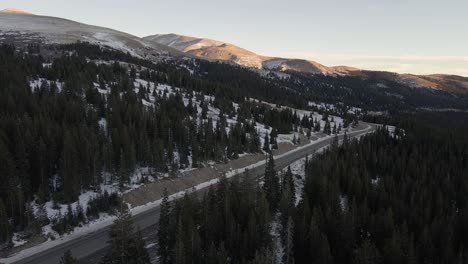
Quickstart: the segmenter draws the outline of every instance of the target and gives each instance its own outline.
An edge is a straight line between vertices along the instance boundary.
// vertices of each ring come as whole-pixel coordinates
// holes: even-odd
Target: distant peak
[[[9,13],[20,14],[33,15],[33,14],[19,9],[13,8],[6,8],[8,9],[4,9],[0,11],[2,13]]]

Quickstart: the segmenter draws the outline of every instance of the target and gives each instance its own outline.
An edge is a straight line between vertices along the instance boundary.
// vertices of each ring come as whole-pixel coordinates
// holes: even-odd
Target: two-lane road
[[[103,250],[106,246],[106,242],[108,239],[109,225],[93,233],[87,234],[72,240],[63,243],[43,251],[31,255],[15,262],[11,262],[24,264],[28,263],[35,264],[54,264],[59,262],[65,251],[70,250],[77,259],[84,259]],[[275,157],[275,162],[277,169],[281,169],[302,158],[313,153],[320,148],[328,146],[333,141],[332,137],[306,146],[291,152]],[[133,216],[135,225],[140,227],[144,235],[146,230],[154,229],[159,219],[160,208],[159,206]],[[369,128],[365,130],[354,131],[348,134],[349,137],[356,137],[374,131],[377,126],[369,123]],[[249,170],[249,174],[253,177],[261,177],[265,169],[265,164]],[[202,194],[206,192],[208,188],[196,190],[196,192]],[[344,136],[339,136],[340,140]]]

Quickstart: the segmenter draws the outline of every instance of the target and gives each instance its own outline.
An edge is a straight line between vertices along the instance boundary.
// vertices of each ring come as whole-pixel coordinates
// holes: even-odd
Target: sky
[[[263,55],[310,59],[329,66],[342,65],[354,66],[362,69],[394,71],[401,73],[428,74],[437,73],[456,74],[468,77],[468,0],[286,0],[183,0],[16,0],[1,0],[0,9],[13,7],[40,15],[56,16],[94,25],[104,26],[139,36],[163,33],[173,33],[215,39],[234,44]]]

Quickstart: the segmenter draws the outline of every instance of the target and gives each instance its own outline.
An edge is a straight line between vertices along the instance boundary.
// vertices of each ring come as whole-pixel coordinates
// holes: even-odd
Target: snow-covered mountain
[[[131,54],[138,57],[147,58],[163,54],[182,55],[180,51],[155,42],[151,42],[129,34],[115,30],[107,28],[89,25],[61,18],[35,15],[16,9],[7,9],[0,12],[0,42],[10,42],[22,44],[35,43],[59,44],[72,43],[79,41],[84,41],[105,46]]]
[[[263,56],[239,47],[232,44],[210,39],[193,37],[174,34],[158,34],[144,37],[144,39],[171,47],[203,59],[226,61],[234,63],[243,66],[261,69],[285,71],[289,70],[293,71],[317,74],[341,74],[341,72],[332,67],[328,67],[314,61],[310,61],[301,59],[291,59]]]
[[[1,10],[0,9],[0,13],[11,13],[22,14],[26,14],[33,15],[33,14],[19,9],[13,8],[9,8]]]
[[[35,15],[18,9],[11,8],[0,11],[0,43],[12,43],[21,44],[38,43],[57,44],[72,43],[81,41],[108,47],[128,53],[138,57],[152,60],[162,55],[194,57],[209,60],[223,61],[243,66],[262,70],[282,72],[288,71],[309,74],[320,74],[336,76],[356,76],[366,78],[371,76],[378,79],[394,81],[413,88],[425,88],[460,93],[468,93],[468,78],[454,75],[418,75],[368,71],[346,66],[329,67],[310,60],[272,57],[264,56],[223,41],[172,34],[161,34],[149,36],[142,38],[126,33],[112,29],[85,24],[61,18]]]
[[[209,39],[197,38],[193,37],[174,34],[158,34],[146,37],[145,39],[159,43],[179,50],[185,52],[202,48],[220,46],[224,44],[223,42]]]
[[[387,72],[378,72],[363,70],[347,66],[338,66],[330,67],[311,60],[282,58],[263,56],[231,44],[216,40],[186,36],[174,34],[158,34],[145,37],[143,39],[171,47],[178,50],[202,59],[224,61],[234,63],[243,66],[259,69],[278,71],[291,71],[303,73],[332,75],[339,76],[357,76],[366,78],[370,76],[399,83],[412,88],[426,88],[461,93],[468,93],[468,78],[459,76],[449,75],[424,75],[402,74]]]

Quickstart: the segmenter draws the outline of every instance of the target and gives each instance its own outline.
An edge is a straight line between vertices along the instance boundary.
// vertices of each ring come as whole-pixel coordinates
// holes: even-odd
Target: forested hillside
[[[342,147],[332,149],[325,154],[311,161],[307,166],[307,176],[303,201],[298,208],[295,223],[295,254],[297,263],[309,263],[311,259],[323,264],[328,259],[338,263],[349,263],[350,258],[356,263],[467,263],[467,215],[468,165],[467,161],[468,145],[449,138],[451,131],[446,131],[444,139],[427,130],[421,130],[421,125],[397,133],[392,137],[384,131],[363,138],[359,141],[345,142]],[[311,246],[318,250],[311,250]]]
[[[390,133],[385,129],[356,140],[345,139],[340,146],[336,143],[328,150],[308,161],[305,167],[306,178],[301,201],[295,207],[291,184],[293,178],[289,170],[284,173],[275,172],[272,166],[267,165],[264,181],[255,185],[246,177],[241,180],[231,182],[223,181],[216,189],[212,189],[201,200],[188,196],[173,205],[166,203],[160,220],[159,251],[162,263],[273,263],[377,263],[468,263],[468,194],[468,141],[451,136],[455,132],[440,127],[440,123],[428,125],[414,119],[409,122],[407,118],[401,123],[406,129]],[[282,226],[280,247],[272,241],[273,233],[268,234],[268,228],[275,222]],[[431,132],[427,127],[438,127],[438,132]],[[455,134],[464,131],[456,129]]]
[[[131,220],[122,203],[122,193],[147,183],[176,178],[179,172],[228,162],[244,155],[263,153],[269,156],[264,177],[258,182],[247,175],[237,180],[223,180],[202,198],[189,196],[176,202],[163,201],[158,238],[157,253],[162,263],[311,263],[467,263],[468,230],[466,213],[468,203],[466,117],[465,113],[407,113],[417,107],[434,102],[441,108],[455,102],[462,108],[464,98],[456,99],[447,93],[412,90],[391,83],[391,96],[365,89],[375,81],[344,77],[261,74],[245,68],[219,63],[177,58],[154,62],[139,59],[124,53],[84,43],[66,45],[29,46],[24,49],[6,45],[0,47],[0,157],[0,249],[10,250],[36,236],[51,240],[105,216],[119,214],[111,239],[111,250],[128,252],[128,259],[134,259],[136,250],[141,263],[147,263],[148,257],[141,235],[133,232]],[[356,123],[359,116],[370,122],[397,125],[396,131],[381,130],[358,140],[345,140],[340,147],[336,140],[330,150],[306,162],[304,189],[299,177],[290,171],[276,171],[272,154],[281,142],[299,146],[301,139],[328,137],[348,131]],[[392,115],[364,115],[370,110],[385,110]],[[114,254],[110,251],[102,263],[112,263]],[[405,94],[404,98],[390,99],[395,91]],[[126,240],[132,248],[122,247],[121,238]]]
[[[0,210],[1,231],[0,244],[10,248],[12,241],[21,241],[41,232],[51,240],[83,223],[99,218],[101,213],[113,214],[121,203],[118,193],[134,186],[175,176],[178,171],[203,167],[212,162],[223,163],[249,153],[269,152],[278,148],[278,135],[282,134],[295,139],[300,134],[310,137],[313,133],[337,134],[349,127],[356,117],[344,106],[326,111],[313,107],[317,112],[298,113],[291,108],[280,108],[257,101],[266,100],[275,103],[290,101],[292,105],[304,106],[309,103],[305,99],[267,79],[253,76],[252,71],[236,68],[230,71],[217,63],[198,65],[196,61],[172,61],[155,63],[135,58],[126,54],[83,43],[70,45],[52,46],[30,46],[25,50],[12,46],[0,46],[0,59],[4,65],[0,68]],[[214,74],[219,70],[231,73],[217,79]],[[337,112],[346,113],[343,119],[329,115]]]

